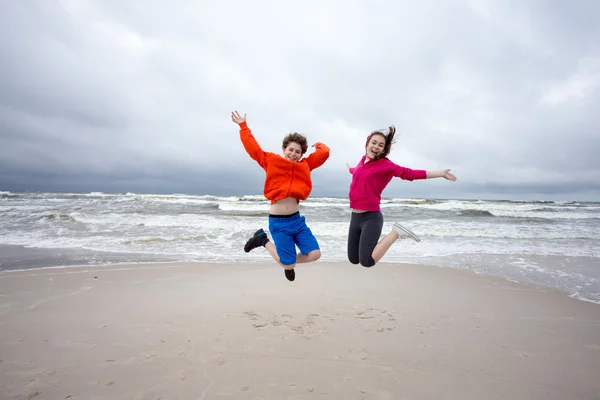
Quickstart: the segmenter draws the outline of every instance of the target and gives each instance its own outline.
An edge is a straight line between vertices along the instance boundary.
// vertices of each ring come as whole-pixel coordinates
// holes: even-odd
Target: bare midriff
[[[298,212],[300,207],[297,199],[290,197],[276,201],[274,204],[270,204],[270,214],[275,215],[290,215]]]

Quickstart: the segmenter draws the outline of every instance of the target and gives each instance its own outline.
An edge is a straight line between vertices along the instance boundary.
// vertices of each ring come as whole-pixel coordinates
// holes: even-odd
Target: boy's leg
[[[307,254],[299,253],[296,256],[296,262],[299,263],[305,263],[317,261],[321,256],[321,252],[320,249],[319,249],[308,252]]]
[[[305,218],[302,216],[297,222],[299,228],[294,237],[295,242],[300,251],[296,258],[296,263],[304,263],[317,261],[321,257],[321,253],[318,242],[310,229],[305,222]]]
[[[290,281],[295,281],[295,273],[294,268],[297,262],[296,249],[294,237],[297,229],[297,223],[300,215],[296,213],[290,216],[279,217],[269,216],[269,228],[275,242],[274,246],[268,245],[269,252],[275,257],[274,254],[275,252],[279,258],[279,263],[283,267],[286,278]]]
[[[265,246],[271,255],[284,269],[284,275],[288,281],[295,281],[295,273],[294,268],[296,264],[296,250],[293,237],[285,232],[273,233],[272,231],[273,239],[276,243],[275,244],[270,242]]]
[[[291,270],[295,267],[296,261],[296,253],[293,235],[288,232],[288,225],[286,219],[269,217],[269,229],[274,242],[266,243],[265,247],[269,252],[275,261],[277,261],[285,270]]]
[[[278,246],[269,239],[266,233],[263,229],[259,229],[246,243],[244,249],[246,253],[258,247],[265,247],[274,260],[285,268],[288,269],[293,269],[295,262],[295,258],[290,265],[285,265],[281,262],[281,258],[278,252]],[[293,238],[282,234],[277,235],[278,239],[275,238],[275,234],[271,232],[274,241],[278,241],[281,245],[281,247],[285,247],[285,242],[288,242],[286,247],[292,246],[292,250],[287,249],[287,252],[295,256],[295,249],[293,241]],[[291,261],[291,257],[284,255],[285,261]]]
[[[266,247],[266,245],[269,241],[267,235],[262,228],[255,232],[251,238],[247,241],[244,247],[244,251],[247,253],[256,248],[261,246]]]
[[[277,253],[277,249],[275,245],[272,241],[268,241],[270,242],[266,243],[264,247],[265,247],[274,260],[278,263],[280,263],[280,258],[278,254]]]

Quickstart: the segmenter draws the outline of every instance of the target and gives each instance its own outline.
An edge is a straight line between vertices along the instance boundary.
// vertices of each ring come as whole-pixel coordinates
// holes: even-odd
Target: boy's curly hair
[[[291,133],[284,137],[283,141],[282,146],[283,149],[287,148],[290,143],[293,142],[297,143],[301,146],[302,154],[303,155],[307,152],[308,148],[307,138],[303,135],[295,132],[296,133]]]

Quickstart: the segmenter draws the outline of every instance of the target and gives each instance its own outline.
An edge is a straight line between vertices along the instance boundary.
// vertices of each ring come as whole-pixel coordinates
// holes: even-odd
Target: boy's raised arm
[[[232,121],[238,124],[240,128],[240,138],[245,149],[252,159],[254,159],[263,169],[266,168],[266,157],[265,153],[260,146],[252,134],[250,129],[247,125],[246,114],[242,117],[237,110],[232,113]]]
[[[311,147],[315,147],[316,151],[307,157],[306,160],[309,166],[310,170],[313,170],[323,165],[330,155],[330,150],[328,146],[322,143],[318,142]]]

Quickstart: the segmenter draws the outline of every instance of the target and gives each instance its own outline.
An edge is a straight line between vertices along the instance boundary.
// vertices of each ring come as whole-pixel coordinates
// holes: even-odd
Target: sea
[[[243,252],[244,242],[259,228],[268,229],[268,201],[261,195],[227,196],[178,194],[13,192],[0,190],[0,272],[17,269],[72,267],[110,264],[182,261],[199,262],[265,262],[271,259],[263,248],[248,253]],[[467,269],[477,273],[500,276],[513,281],[532,283],[557,289],[575,298],[600,304],[600,203],[572,201],[534,201],[384,198],[381,205],[385,221],[383,236],[389,232],[393,222],[399,222],[419,235],[422,241],[398,240],[381,261],[433,265],[443,268]],[[301,213],[320,243],[323,261],[346,262],[346,240],[351,213],[347,197],[312,197],[301,204]],[[361,268],[348,263],[348,268]]]

